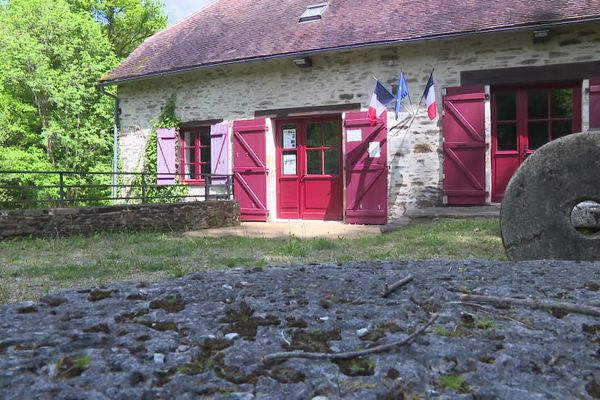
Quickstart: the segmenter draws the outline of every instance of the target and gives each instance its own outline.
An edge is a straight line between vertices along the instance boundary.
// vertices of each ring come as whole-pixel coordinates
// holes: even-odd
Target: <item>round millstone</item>
[[[585,233],[576,229],[571,220],[571,213],[578,204],[588,201],[600,203],[600,131],[595,130],[567,136],[549,143],[539,149],[524,162],[511,179],[506,189],[501,209],[500,217],[503,243],[509,258],[514,261],[541,259],[576,260],[600,260],[600,233]]]

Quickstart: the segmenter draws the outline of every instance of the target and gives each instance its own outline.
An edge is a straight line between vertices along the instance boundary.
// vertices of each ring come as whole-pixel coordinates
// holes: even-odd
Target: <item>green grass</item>
[[[458,391],[462,393],[467,393],[470,389],[463,376],[459,375],[452,374],[448,374],[442,376],[440,380],[441,385],[445,388]]]
[[[299,263],[317,263],[328,262],[342,264],[350,261],[436,259],[479,259],[506,260],[499,232],[498,219],[477,218],[473,219],[442,219],[415,224],[389,234],[351,239],[301,239],[293,236],[285,239],[273,239],[238,237],[204,238],[191,238],[181,234],[141,233],[102,233],[87,237],[77,236],[62,238],[7,240],[0,242],[0,302],[5,303],[37,298],[43,293],[60,289],[95,285],[123,281],[151,281],[169,277],[179,277],[191,272],[213,269],[240,267],[250,268]]]

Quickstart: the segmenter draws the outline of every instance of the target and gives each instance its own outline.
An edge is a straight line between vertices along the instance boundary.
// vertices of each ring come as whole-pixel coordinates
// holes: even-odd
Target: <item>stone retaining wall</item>
[[[239,225],[240,221],[239,203],[233,201],[205,201],[200,202],[172,204],[131,205],[96,207],[39,209],[0,211],[0,240],[22,236],[62,236],[76,234],[89,234],[100,231],[128,230],[133,231],[180,231],[232,226]]]

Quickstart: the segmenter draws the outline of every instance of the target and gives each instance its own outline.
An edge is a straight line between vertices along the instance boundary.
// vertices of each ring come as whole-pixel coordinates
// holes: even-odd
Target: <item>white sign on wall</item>
[[[347,137],[347,142],[358,142],[362,141],[362,131],[359,129],[350,129],[346,131]]]
[[[296,175],[297,171],[296,154],[283,154],[283,175]]]
[[[381,156],[380,147],[380,142],[369,142],[368,152],[370,158],[378,158]]]
[[[283,148],[296,148],[296,131],[295,127],[290,129],[283,129]]]

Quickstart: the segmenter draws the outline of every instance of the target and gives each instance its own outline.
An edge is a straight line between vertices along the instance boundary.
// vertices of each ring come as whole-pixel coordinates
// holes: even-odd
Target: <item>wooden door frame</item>
[[[296,124],[301,127],[298,131],[296,136],[297,152],[297,170],[299,179],[304,172],[300,169],[305,169],[306,165],[306,128],[309,123],[315,123],[333,121],[338,122],[339,152],[340,150],[339,165],[339,190],[341,201],[340,207],[341,211],[341,216],[340,221],[342,221],[344,216],[343,208],[344,196],[344,181],[343,160],[344,156],[343,139],[343,121],[342,114],[323,114],[321,115],[310,115],[289,117],[273,119],[274,125],[276,155],[275,159],[276,179],[276,212],[277,218],[280,218],[280,180],[282,177],[282,142],[283,138],[280,132],[283,126],[287,124]],[[299,219],[303,220],[303,206],[304,186],[300,184],[299,197]]]
[[[569,88],[573,89],[573,133],[580,132],[582,127],[582,81],[566,81],[568,82],[545,83],[522,85],[495,85],[490,87],[491,129],[491,149],[490,153],[491,161],[491,188],[490,199],[493,201],[496,196],[495,190],[496,186],[495,173],[494,175],[496,155],[501,154],[514,154],[514,151],[503,151],[499,152],[497,149],[497,132],[496,97],[496,92],[508,91],[512,91],[516,92],[516,125],[517,155],[519,165],[523,163],[524,159],[536,151],[529,148],[528,137],[528,126],[526,93],[530,90],[541,89],[552,89]],[[525,157],[522,153],[523,142],[527,143],[527,147]]]

